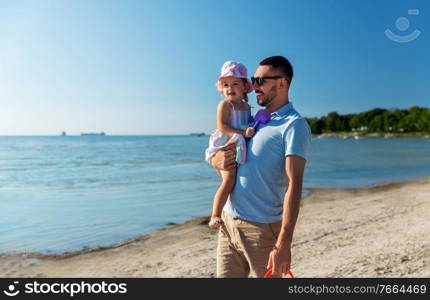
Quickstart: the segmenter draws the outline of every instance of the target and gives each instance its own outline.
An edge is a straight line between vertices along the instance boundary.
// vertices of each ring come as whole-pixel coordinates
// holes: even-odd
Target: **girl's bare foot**
[[[210,229],[218,229],[223,223],[222,219],[219,217],[211,217],[211,219],[208,225]]]

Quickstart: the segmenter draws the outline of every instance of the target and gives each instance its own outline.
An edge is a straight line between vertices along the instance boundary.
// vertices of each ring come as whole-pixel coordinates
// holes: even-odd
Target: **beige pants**
[[[270,224],[254,222],[232,217],[223,211],[222,216],[225,225],[220,228],[218,237],[217,260],[217,270],[216,274],[218,278],[234,277],[238,278],[251,277],[263,277],[267,271],[267,265],[270,253],[275,243],[280,231],[282,222],[270,223]]]

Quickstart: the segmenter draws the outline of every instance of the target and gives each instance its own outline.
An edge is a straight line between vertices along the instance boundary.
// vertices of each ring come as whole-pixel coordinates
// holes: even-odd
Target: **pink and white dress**
[[[240,134],[234,133],[233,135],[229,136],[220,131],[221,130],[216,129],[210,136],[209,141],[209,146],[205,152],[205,158],[207,161],[221,149],[232,143],[236,143],[236,161],[240,164],[244,164],[246,160],[246,141],[244,137]],[[244,130],[249,127],[251,113],[250,109],[244,110],[236,110],[232,103],[232,114],[230,122],[230,126],[235,129]]]

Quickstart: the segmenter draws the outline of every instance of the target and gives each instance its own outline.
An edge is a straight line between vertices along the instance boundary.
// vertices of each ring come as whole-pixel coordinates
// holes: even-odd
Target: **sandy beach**
[[[332,189],[314,189],[308,197],[302,199],[302,205],[294,237],[292,269],[297,277],[430,277],[430,177],[408,181],[381,185],[367,188],[346,190]],[[214,277],[217,233],[207,228],[208,217],[202,217],[131,240],[104,248],[88,249],[79,252],[48,256],[32,253],[25,253],[17,255],[0,255],[0,277]]]

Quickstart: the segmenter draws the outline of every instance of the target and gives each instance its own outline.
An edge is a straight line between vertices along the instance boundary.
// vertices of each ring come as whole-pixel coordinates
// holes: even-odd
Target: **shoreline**
[[[198,217],[176,225],[164,227],[154,232],[104,247],[94,247],[72,252],[57,254],[26,253],[12,254],[0,254],[0,276],[7,277],[213,277],[215,272],[216,242],[217,232],[207,228],[209,217]],[[356,272],[359,268],[349,270],[351,262],[336,268],[329,273],[324,273],[322,269],[314,266],[300,270],[295,262],[304,267],[306,258],[310,255],[315,257],[324,256],[327,250],[333,250],[333,243],[341,248],[347,247],[361,235],[378,235],[378,231],[384,228],[399,227],[391,233],[399,234],[402,230],[401,225],[406,219],[417,226],[412,228],[418,230],[430,225],[430,220],[423,224],[415,224],[420,219],[416,216],[430,211],[430,176],[415,179],[386,183],[358,189],[338,189],[320,188],[310,189],[310,193],[302,199],[300,214],[293,243],[293,253],[301,249],[302,254],[293,258],[293,267],[300,277],[331,277],[366,276]],[[429,241],[424,240],[425,244],[415,243],[428,256],[424,276],[430,276],[430,246]],[[356,246],[348,252],[362,253],[377,240],[373,237]],[[367,275],[373,276],[402,275],[387,273],[384,267],[378,267],[375,272]],[[349,230],[358,230],[362,227],[369,227],[375,229],[350,235]],[[399,263],[412,261],[413,254],[400,257]],[[330,259],[333,265],[338,265],[339,254]],[[387,234],[385,238],[398,244],[395,238]],[[376,230],[372,221],[378,223],[385,222],[387,226],[378,225]],[[399,224],[391,225],[392,218],[399,218]],[[319,245],[320,241],[331,239],[328,244]],[[405,216],[409,209],[414,210],[414,214]],[[412,276],[423,276],[418,272],[411,272]],[[413,246],[408,242],[405,253]],[[393,216],[383,216],[392,211]],[[320,258],[312,263],[325,261]],[[410,198],[405,205],[404,197]],[[420,206],[419,210],[415,211],[415,206]],[[366,262],[373,258],[367,257]],[[362,211],[357,209],[362,206]],[[350,213],[355,211],[359,214]]]
[[[49,254],[45,254],[38,252],[3,253],[0,253],[0,258],[4,256],[20,256],[26,259],[43,259],[48,258],[57,259],[68,258],[91,253],[118,248],[137,242],[143,242],[148,239],[150,239],[153,235],[163,231],[170,230],[184,226],[197,225],[208,225],[210,218],[209,214],[208,216],[202,216],[189,219],[182,223],[176,223],[166,222],[165,226],[146,234],[131,238],[105,246],[97,246],[85,248],[80,250]],[[322,192],[323,191],[349,191],[382,188],[386,188],[386,186],[406,184],[417,180],[429,178],[430,180],[430,175],[428,176],[422,176],[405,180],[382,183],[364,187],[356,188],[307,188],[308,192],[305,196],[301,198],[301,201],[305,201],[316,191]]]
[[[38,252],[31,252],[9,253],[0,253],[0,258],[10,256],[19,256],[25,259],[60,259],[69,258],[77,256],[108,250],[114,249],[126,246],[135,243],[143,242],[160,233],[172,229],[185,227],[199,225],[207,225],[209,222],[210,216],[203,216],[190,219],[184,222],[184,223],[168,225],[170,223],[166,223],[166,226],[155,230],[155,231],[122,241],[105,246],[100,246],[90,247],[80,250],[72,251],[68,251],[60,253],[50,254],[45,254]]]

